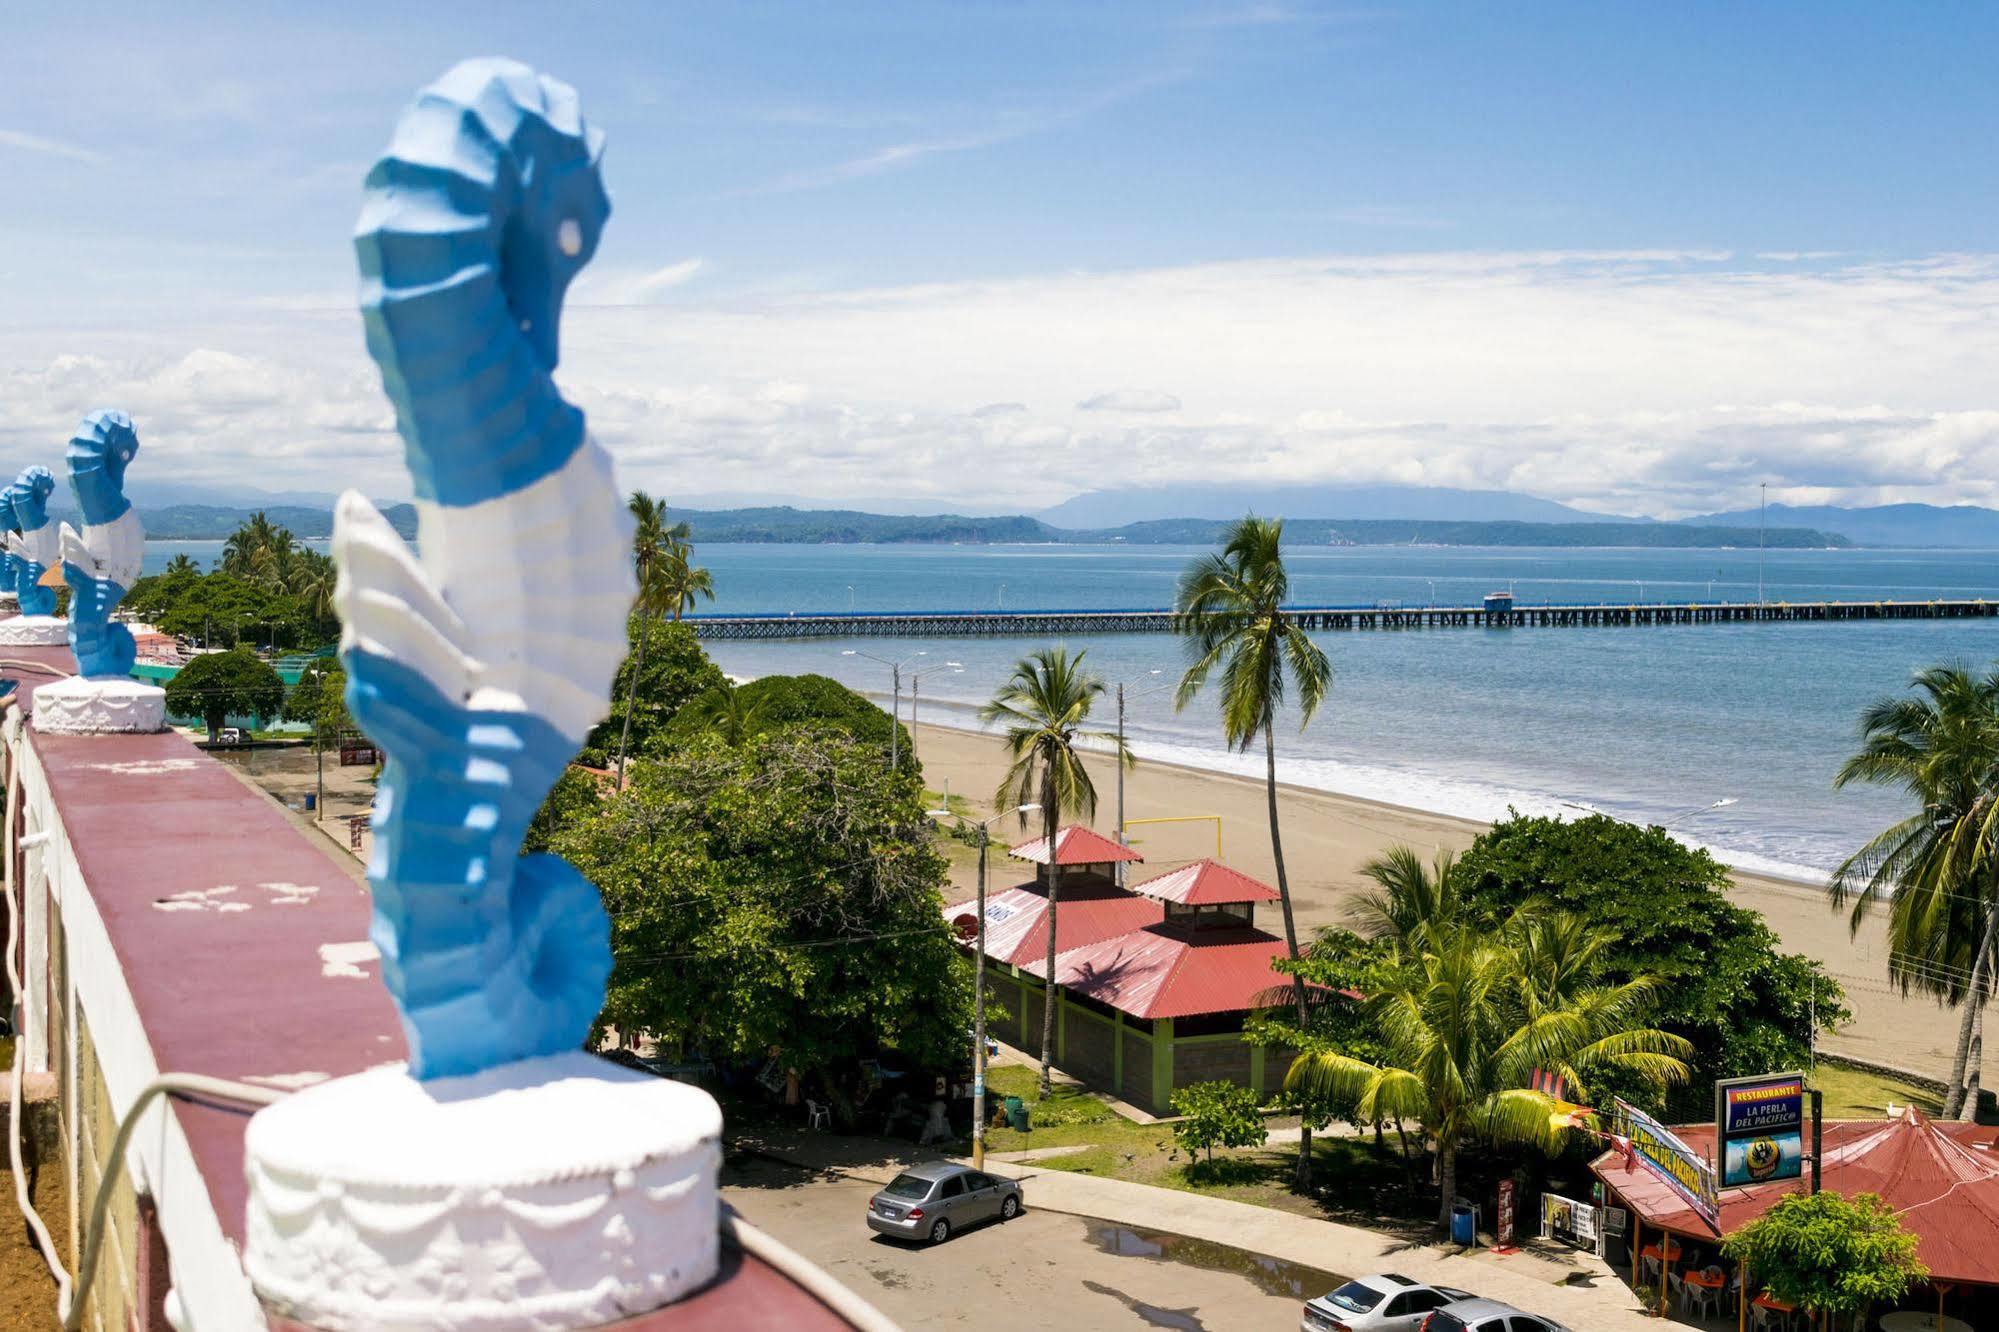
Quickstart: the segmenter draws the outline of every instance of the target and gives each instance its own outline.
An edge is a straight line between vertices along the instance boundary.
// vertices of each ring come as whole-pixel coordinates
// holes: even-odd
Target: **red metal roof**
[[[1163,924],[1058,953],[1056,982],[1075,992],[1140,1018],[1153,1019],[1258,1008],[1267,992],[1289,983],[1288,977],[1271,969],[1272,961],[1285,955],[1284,942],[1256,929],[1193,930]],[[1022,967],[1040,975],[1040,959]]]
[[[1064,886],[1057,910],[1057,954],[1141,929],[1164,919],[1163,907],[1151,898],[1137,897],[1100,880]],[[988,958],[1018,966],[1046,961],[1046,896],[1039,885],[1024,885],[988,895],[986,905],[986,946]],[[956,923],[962,917],[976,927],[975,902],[964,902],[945,908],[945,919]]]
[[[1904,1226],[1919,1236],[1919,1255],[1935,1279],[1999,1286],[1999,1153],[1993,1128],[1959,1123],[1935,1123],[1911,1108],[1892,1120],[1827,1122],[1823,1130],[1825,1163],[1822,1187],[1844,1195],[1874,1192],[1901,1214]],[[1689,1208],[1675,1190],[1643,1164],[1628,1169],[1621,1152],[1611,1150],[1592,1162],[1592,1170],[1623,1197],[1646,1223],[1686,1236],[1718,1238],[1715,1230]],[[1808,1181],[1787,1181],[1721,1191],[1721,1233],[1732,1233],[1773,1207],[1783,1196],[1808,1189]],[[1673,1130],[1696,1152],[1712,1152],[1715,1128],[1710,1124]]]
[[[1146,896],[1190,906],[1243,903],[1278,900],[1280,895],[1275,889],[1251,877],[1211,859],[1204,859],[1132,886],[1130,891]]]
[[[1057,857],[1059,865],[1066,866],[1122,862],[1141,862],[1144,857],[1083,825],[1070,825],[1059,829],[1056,834]],[[1008,854],[1012,857],[1038,864],[1047,864],[1047,838],[1043,837],[1011,847]]]

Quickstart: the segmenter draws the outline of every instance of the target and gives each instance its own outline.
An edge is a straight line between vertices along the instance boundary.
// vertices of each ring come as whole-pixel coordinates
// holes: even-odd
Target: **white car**
[[[1304,1307],[1300,1332],[1419,1332],[1429,1312],[1473,1297],[1468,1292],[1446,1287],[1433,1287],[1391,1272],[1350,1281],[1337,1290],[1308,1302]]]
[[[1572,1332],[1566,1326],[1553,1320],[1526,1313],[1499,1301],[1470,1298],[1444,1307],[1431,1314],[1422,1326],[1422,1332]]]

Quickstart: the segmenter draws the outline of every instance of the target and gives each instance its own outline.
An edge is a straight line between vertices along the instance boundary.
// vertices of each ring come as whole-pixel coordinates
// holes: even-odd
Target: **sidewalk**
[[[1657,1318],[1640,1309],[1627,1286],[1600,1261],[1582,1254],[1577,1267],[1557,1264],[1525,1252],[1501,1257],[1485,1249],[1462,1255],[1357,1228],[1214,1197],[1004,1161],[988,1155],[985,1168],[993,1174],[1021,1180],[1028,1207],[1094,1218],[1140,1229],[1179,1234],[1349,1276],[1392,1270],[1418,1280],[1461,1287],[1556,1319],[1581,1332],[1637,1332],[1687,1324]],[[736,1147],[818,1170],[883,1184],[911,1162],[960,1158],[904,1144],[826,1134],[798,1133],[737,1140]]]

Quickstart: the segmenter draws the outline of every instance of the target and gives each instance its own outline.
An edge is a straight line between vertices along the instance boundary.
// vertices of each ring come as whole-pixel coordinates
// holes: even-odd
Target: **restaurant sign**
[[[1665,1126],[1619,1098],[1614,1104],[1618,1135],[1627,1140],[1638,1159],[1675,1189],[1693,1210],[1712,1227],[1719,1229],[1718,1185],[1713,1167]]]
[[[1791,1073],[1716,1081],[1716,1120],[1722,1187],[1737,1187],[1798,1178],[1802,1175],[1805,1087],[1803,1074]]]

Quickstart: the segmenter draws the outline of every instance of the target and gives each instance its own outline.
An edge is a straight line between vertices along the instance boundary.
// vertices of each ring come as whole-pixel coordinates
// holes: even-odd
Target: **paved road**
[[[746,1218],[811,1259],[907,1328],[975,1327],[1074,1332],[1163,1328],[1194,1332],[1286,1332],[1297,1327],[1301,1299],[1288,1288],[1309,1286],[1315,1295],[1328,1278],[1221,1247],[1137,1234],[1075,1216],[1036,1211],[1032,1206],[1012,1223],[985,1225],[935,1248],[909,1246],[873,1236],[862,1219],[873,1183],[754,1160],[725,1171],[723,1195]]]

